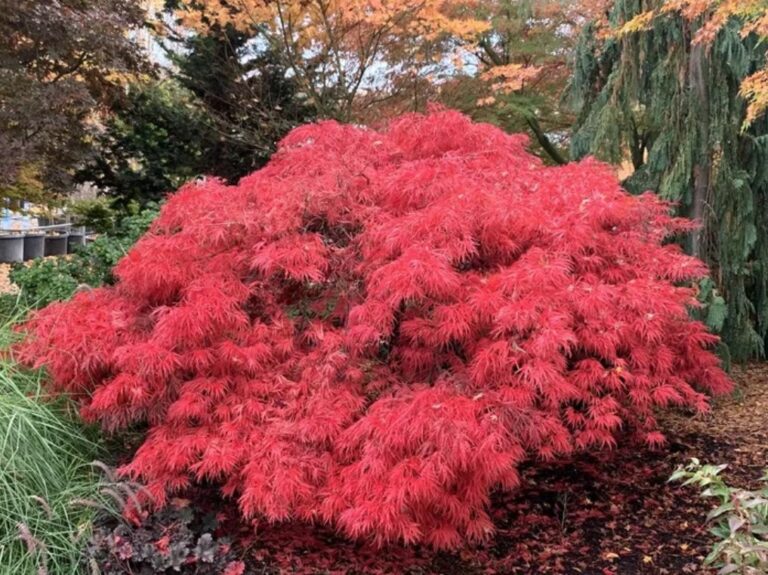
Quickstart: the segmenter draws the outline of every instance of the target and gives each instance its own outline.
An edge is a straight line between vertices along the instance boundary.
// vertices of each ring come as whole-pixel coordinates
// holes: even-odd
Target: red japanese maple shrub
[[[707,410],[707,394],[725,392],[730,385],[709,347],[717,340],[686,312],[696,301],[689,281],[706,273],[702,263],[662,240],[691,226],[668,215],[670,207],[651,195],[633,197],[623,191],[609,168],[593,161],[550,168],[525,151],[526,140],[451,112],[403,116],[381,131],[326,122],[293,130],[268,166],[231,187],[215,181],[188,184],[169,199],[152,229],[116,267],[117,285],[81,294],[38,312],[27,324],[28,336],[17,352],[27,363],[48,368],[54,391],[75,394],[82,404],[82,416],[113,431],[143,421],[150,425],[146,440],[123,472],[146,483],[158,502],[196,481],[217,483],[249,519],[330,521],[350,536],[450,546],[486,537],[494,528],[486,512],[491,488],[515,488],[519,463],[528,458],[549,458],[613,445],[621,429],[654,444],[664,441],[655,426],[654,408],[674,405]]]

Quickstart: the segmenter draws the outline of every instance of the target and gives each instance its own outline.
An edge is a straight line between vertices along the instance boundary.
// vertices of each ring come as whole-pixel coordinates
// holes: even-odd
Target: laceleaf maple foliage
[[[146,440],[122,472],[145,482],[158,503],[194,482],[213,482],[236,501],[247,519],[329,521],[349,536],[450,547],[487,537],[494,527],[486,512],[492,488],[512,489],[519,483],[518,466],[525,460],[553,458],[614,445],[620,432],[630,431],[652,445],[664,441],[655,424],[654,409],[676,404],[706,411],[708,393],[726,392],[730,384],[708,347],[717,340],[686,314],[696,295],[685,283],[706,273],[703,264],[663,240],[691,224],[668,216],[668,206],[649,194],[634,198],[621,189],[609,168],[592,160],[553,169],[525,151],[526,140],[449,111],[400,117],[382,131],[328,122],[297,128],[284,139],[270,164],[231,187],[212,180],[187,185],[169,199],[150,231],[116,267],[117,285],[79,294],[70,301],[49,306],[32,317],[18,354],[26,363],[49,369],[52,390],[77,396],[85,419],[115,431],[141,421],[149,424]]]

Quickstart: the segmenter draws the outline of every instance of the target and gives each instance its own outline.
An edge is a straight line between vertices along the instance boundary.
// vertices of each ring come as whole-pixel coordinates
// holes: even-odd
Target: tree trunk
[[[541,127],[536,117],[532,115],[529,115],[525,117],[528,124],[542,148],[557,165],[566,165],[569,161],[551,141]]]
[[[693,97],[693,105],[699,107],[695,117],[697,124],[696,144],[693,171],[693,192],[689,215],[700,224],[700,228],[691,234],[691,253],[707,262],[705,245],[706,229],[706,215],[705,210],[709,194],[712,155],[709,149],[709,120],[708,55],[706,46],[702,43],[692,45],[688,66],[688,76],[689,84]]]

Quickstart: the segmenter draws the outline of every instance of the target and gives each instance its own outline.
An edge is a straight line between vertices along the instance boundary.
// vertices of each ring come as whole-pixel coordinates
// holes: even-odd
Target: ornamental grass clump
[[[690,282],[707,274],[703,264],[664,239],[692,228],[689,222],[669,216],[669,206],[652,195],[632,196],[622,190],[609,167],[590,161],[549,168],[525,150],[526,140],[449,111],[400,117],[382,131],[327,122],[297,128],[284,139],[270,164],[231,187],[214,180],[188,184],[169,199],[151,229],[115,268],[116,285],[78,294],[69,302],[53,304],[31,317],[19,356],[28,363],[48,368],[52,390],[79,398],[82,417],[114,432],[141,422],[149,426],[145,441],[122,473],[146,483],[158,505],[196,481],[217,484],[249,520],[329,522],[349,536],[450,547],[485,538],[494,530],[487,509],[492,488],[515,489],[520,463],[613,446],[621,432],[655,445],[664,442],[654,419],[655,408],[675,405],[706,411],[708,395],[728,391],[730,384],[710,349],[717,339],[687,314],[696,301]]]
[[[68,404],[64,401],[51,402],[44,391],[41,374],[25,371],[4,356],[0,358],[0,570],[1,574],[78,575],[83,573],[82,554],[97,509],[107,513],[114,508],[109,494],[115,485],[105,480],[91,462],[103,453],[101,446],[69,416]],[[13,341],[12,323],[24,312],[17,308],[0,322],[0,347],[4,349]]]

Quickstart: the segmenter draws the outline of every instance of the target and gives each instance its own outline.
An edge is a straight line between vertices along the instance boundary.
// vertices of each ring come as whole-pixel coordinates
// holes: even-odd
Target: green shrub
[[[33,307],[43,306],[53,301],[68,299],[75,291],[79,283],[76,262],[64,259],[40,259],[27,266],[17,264],[13,267],[10,275],[11,281],[20,287],[22,295],[21,300]]]
[[[78,224],[86,226],[87,228],[99,233],[111,233],[114,229],[118,217],[118,213],[113,206],[113,200],[105,197],[98,197],[94,199],[78,200],[70,202],[68,206],[69,213],[73,215]]]
[[[157,213],[157,205],[152,205],[142,210],[125,217],[116,224],[114,232],[110,234],[103,234],[67,258],[44,259],[36,260],[30,264],[15,264],[9,277],[21,290],[20,302],[27,307],[42,307],[54,301],[69,299],[80,285],[95,287],[113,281],[111,273],[112,269],[117,262],[147,229]],[[6,300],[16,300],[15,296],[5,296]]]
[[[768,573],[768,474],[762,476],[763,488],[753,491],[728,486],[720,475],[727,465],[702,465],[699,460],[694,458],[689,465],[680,468],[670,477],[670,481],[682,480],[684,485],[696,485],[703,489],[702,496],[716,498],[720,505],[707,515],[709,521],[716,522],[711,532],[719,539],[706,559],[704,564],[720,566],[719,575],[735,574],[748,575],[759,575]]]

